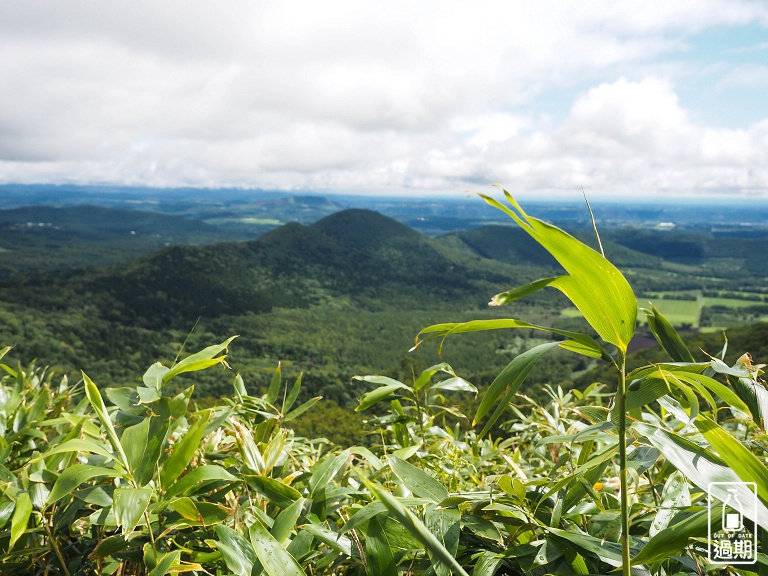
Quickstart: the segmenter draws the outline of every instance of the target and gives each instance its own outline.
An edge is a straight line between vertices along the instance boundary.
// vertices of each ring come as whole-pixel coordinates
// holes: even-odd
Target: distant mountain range
[[[28,208],[0,212],[0,344],[17,344],[21,353],[72,369],[95,365],[105,377],[121,380],[167,353],[169,343],[179,347],[199,318],[202,346],[238,333],[237,349],[250,377],[260,383],[281,359],[306,372],[308,387],[347,403],[356,396],[346,385],[352,375],[400,366],[406,377],[419,362],[440,362],[434,351],[415,358],[407,353],[418,330],[432,323],[513,315],[526,320],[573,330],[588,329],[580,318],[567,314],[568,303],[556,290],[545,290],[503,309],[489,309],[486,304],[493,294],[558,272],[559,266],[521,228],[495,224],[429,237],[386,215],[360,208],[337,210],[335,205],[315,198],[298,204],[333,212],[311,223],[287,222],[255,238],[218,236],[229,226],[216,226],[180,216],[92,207]],[[607,256],[625,272],[637,293],[676,291],[677,297],[697,299],[684,291],[747,291],[752,299],[738,305],[762,304],[768,238],[736,238],[707,232],[631,229],[600,231]],[[493,334],[478,340],[462,336],[449,344],[453,360],[481,382],[493,377],[535,335]],[[540,369],[552,372],[541,378],[557,378],[585,368],[584,361],[568,356]],[[574,233],[589,245],[598,246],[593,232],[582,229]],[[209,393],[227,388],[220,382],[207,384]]]

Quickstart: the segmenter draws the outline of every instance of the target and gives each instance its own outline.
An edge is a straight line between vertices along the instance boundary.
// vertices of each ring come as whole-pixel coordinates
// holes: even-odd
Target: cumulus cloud
[[[768,8],[760,2],[717,0],[637,3],[590,0],[578,2],[436,2],[279,1],[214,3],[207,0],[154,2],[139,0],[118,5],[76,0],[69,2],[0,2],[0,181],[263,187],[374,193],[461,193],[493,180],[544,194],[592,186],[597,194],[735,190],[768,192],[765,165],[768,113],[742,126],[710,128],[678,98],[679,84],[698,65],[688,59],[688,38],[712,27],[768,26]],[[765,67],[747,61],[739,68],[725,68],[712,76],[713,87],[723,90],[764,83]]]

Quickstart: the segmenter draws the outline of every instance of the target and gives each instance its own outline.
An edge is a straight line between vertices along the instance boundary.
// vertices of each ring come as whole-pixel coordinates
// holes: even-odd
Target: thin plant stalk
[[[629,543],[629,505],[627,479],[627,454],[626,443],[627,439],[626,428],[626,397],[627,393],[626,386],[626,356],[623,351],[619,351],[618,363],[619,373],[615,407],[617,411],[618,421],[619,465],[620,499],[621,529],[622,576],[630,576],[630,567],[631,561]]]

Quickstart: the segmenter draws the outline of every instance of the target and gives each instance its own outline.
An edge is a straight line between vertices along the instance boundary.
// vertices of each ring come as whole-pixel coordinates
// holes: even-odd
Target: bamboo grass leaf
[[[269,576],[305,576],[305,573],[294,557],[284,548],[280,544],[267,530],[258,520],[249,529],[249,536],[255,552],[262,566]]]
[[[98,477],[116,477],[122,475],[119,471],[115,469],[80,464],[76,464],[65,469],[56,481],[47,499],[47,504],[51,504],[70,494],[74,489],[87,480]]]
[[[392,550],[381,525],[375,516],[369,521],[366,537],[365,552],[371,572],[370,573],[379,576],[397,576],[398,573]]]
[[[652,303],[650,310],[643,310],[650,329],[652,333],[661,346],[669,355],[673,361],[694,363],[695,361],[691,353],[673,326],[659,311]]]
[[[112,507],[118,527],[122,528],[124,535],[133,531],[147,508],[153,492],[153,488],[116,488],[114,491]]]
[[[273,374],[267,394],[266,399],[268,403],[274,405],[278,397],[280,388],[282,381],[282,376],[281,363],[278,363],[278,366]]]
[[[562,336],[569,339],[559,344],[563,347],[592,358],[602,358],[612,363],[613,361],[609,354],[592,338],[585,334],[541,326],[515,319],[493,319],[489,320],[476,320],[460,323],[445,323],[433,325],[421,330],[416,338],[416,343],[412,350],[418,348],[422,342],[435,338],[443,339],[438,349],[442,351],[442,343],[449,335],[479,332],[492,330],[520,328],[538,330]],[[421,337],[426,334],[426,338]]]
[[[166,373],[162,377],[163,385],[176,376],[182,373],[201,370],[214,365],[225,363],[225,356],[216,357],[216,355],[225,350],[229,345],[237,336],[232,336],[221,344],[210,346],[197,353],[191,355],[179,362]]]
[[[391,468],[409,490],[417,497],[428,498],[437,504],[449,496],[449,492],[440,483],[426,472],[409,463],[394,456],[389,456],[389,464]]]
[[[33,509],[33,505],[30,497],[27,492],[20,492],[16,501],[13,515],[11,519],[11,535],[7,550],[11,550],[16,543],[26,531],[29,520]]]
[[[504,194],[512,209],[484,194],[479,194],[486,202],[504,211],[525,231],[554,257],[569,274],[552,281],[550,285],[562,291],[582,313],[601,338],[625,352],[634,333],[637,316],[637,301],[629,284],[621,273],[602,255],[557,227],[536,218],[527,215],[508,191],[504,190]]]
[[[469,576],[455,558],[418,518],[404,506],[393,496],[384,490],[379,488],[361,473],[358,472],[358,477],[378,500],[384,504],[392,516],[406,528],[411,535],[422,544],[432,557],[437,559],[448,567],[456,574],[462,576]]]
[[[218,539],[216,545],[222,556],[228,569],[237,576],[251,576],[255,566],[260,568],[260,562],[250,542],[237,532],[229,527],[217,524],[214,528]]]
[[[758,482],[758,497],[756,515],[752,515],[752,509],[743,511],[748,517],[764,527],[768,527],[768,507],[763,502],[764,494],[768,488],[768,482],[761,485],[756,478],[768,475],[764,465],[761,472],[752,475],[753,465],[746,463],[742,464],[738,462],[739,458],[735,455],[729,455],[728,464],[719,456],[681,436],[660,428],[635,421],[631,426],[643,435],[661,452],[663,456],[687,477],[693,483],[703,490],[707,490],[712,482],[733,482],[740,483],[750,481]],[[714,486],[711,495],[724,502],[729,495],[725,489]],[[697,426],[701,425],[711,436],[715,436],[712,426],[703,422],[704,416],[700,415],[696,422]],[[752,492],[744,486],[743,492],[738,495],[746,503],[752,496]],[[744,479],[729,465],[735,461],[739,470],[743,468]],[[727,442],[728,448],[733,447],[731,442]],[[758,459],[750,454],[753,461]],[[741,445],[744,451],[749,451]],[[735,444],[740,444],[734,439]]]
[[[99,420],[106,431],[113,448],[118,455],[120,462],[127,471],[130,467],[125,452],[115,430],[100,393],[94,382],[83,372],[84,387],[86,395]]]
[[[558,344],[552,342],[539,345],[519,355],[508,364],[494,380],[485,394],[478,408],[473,420],[474,427],[480,420],[487,415],[491,408],[496,408],[493,416],[484,427],[480,437],[485,434],[500,416],[507,403],[511,400],[537,362],[548,352]],[[498,403],[503,394],[504,402]]]
[[[175,445],[171,454],[163,464],[160,473],[160,482],[161,486],[170,486],[181,474],[190,462],[195,452],[198,448],[203,437],[211,412],[206,410],[201,416],[188,430],[184,437]]]

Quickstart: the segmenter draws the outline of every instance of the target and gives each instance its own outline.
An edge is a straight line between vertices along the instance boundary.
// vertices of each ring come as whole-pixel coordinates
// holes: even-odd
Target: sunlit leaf
[[[391,468],[409,490],[417,497],[428,498],[437,504],[448,497],[449,492],[435,479],[426,472],[407,462],[395,456],[391,456],[388,461]]]
[[[504,194],[511,208],[486,195],[479,194],[485,201],[507,213],[517,224],[552,255],[569,274],[549,282],[567,296],[580,311],[602,339],[625,351],[634,333],[637,314],[637,301],[629,284],[621,273],[602,255],[555,226],[528,215],[505,189]]]
[[[124,533],[128,533],[132,532],[146,510],[153,492],[153,488],[115,488],[113,496],[113,504],[112,508],[118,526],[121,527]]]
[[[257,521],[249,529],[249,535],[257,556],[266,572],[270,576],[306,576],[301,567],[294,557],[285,549],[280,544],[267,530],[261,523]]]
[[[20,492],[17,498],[11,522],[11,537],[8,546],[8,550],[12,549],[15,544],[26,531],[30,516],[33,509],[31,498],[27,492]]]
[[[185,435],[178,443],[174,445],[173,450],[168,458],[163,464],[160,473],[160,482],[162,486],[168,486],[174,482],[181,474],[190,462],[196,451],[199,447],[211,413],[207,411],[201,414],[200,418],[190,427]]]
[[[650,329],[652,333],[661,346],[674,361],[681,362],[695,362],[694,358],[671,323],[664,317],[653,304],[650,310],[643,310]]]

